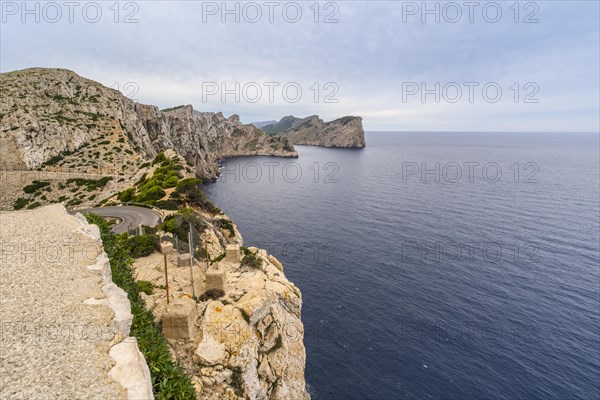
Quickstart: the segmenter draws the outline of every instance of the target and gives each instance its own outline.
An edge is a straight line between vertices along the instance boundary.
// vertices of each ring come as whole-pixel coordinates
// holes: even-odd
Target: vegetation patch
[[[223,253],[222,254],[210,261],[211,266],[212,264],[217,263],[224,259],[226,255],[227,254]]]
[[[177,184],[175,193],[178,198],[190,205],[199,207],[210,212],[218,212],[220,211],[210,200],[200,188],[201,180],[194,178],[188,178],[182,180]]]
[[[261,259],[255,254],[250,252],[250,253],[245,255],[242,259],[241,264],[241,266],[247,266],[254,269],[258,269],[262,267],[262,259]]]
[[[28,204],[29,204],[30,199],[26,198],[19,198],[14,202],[13,206],[14,210],[19,210],[23,208]]]
[[[146,281],[138,281],[137,283],[140,290],[140,292],[142,292],[148,295],[151,295],[155,286],[152,282]]]
[[[154,235],[145,234],[145,235],[134,236],[127,239],[127,244],[129,248],[129,255],[134,258],[144,257],[150,255],[155,251],[156,247],[156,240]]]
[[[233,225],[231,221],[226,219],[221,219],[217,220],[217,225],[220,229],[221,228],[228,230],[230,234],[230,237],[234,237],[235,235],[235,231]]]
[[[190,224],[198,232],[203,232],[206,227],[206,223],[202,220],[199,217],[191,208],[185,208],[178,211],[177,213],[167,216],[158,228],[163,231],[171,233],[182,239],[187,240]]]
[[[34,202],[27,206],[27,209],[31,209],[39,207],[42,204],[39,202]]]
[[[88,191],[92,191],[96,190],[103,189],[110,180],[112,180],[112,177],[104,177],[97,180],[91,179],[75,178],[67,179],[67,184],[72,184],[74,183],[77,187],[86,186]]]
[[[25,193],[30,194],[35,192],[42,188],[43,188],[50,185],[50,182],[46,181],[42,181],[34,180],[31,184],[24,187],[23,190]]]

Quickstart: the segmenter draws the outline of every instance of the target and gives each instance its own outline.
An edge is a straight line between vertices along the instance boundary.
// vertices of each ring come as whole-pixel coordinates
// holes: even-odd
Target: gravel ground
[[[126,390],[107,375],[114,364],[108,353],[115,333],[111,325],[113,313],[109,307],[84,305],[83,301],[90,298],[103,298],[101,277],[86,269],[101,252],[100,244],[81,232],[81,225],[58,204],[29,211],[0,212],[0,322],[1,326],[0,355],[0,399],[87,399],[110,400],[127,398]]]

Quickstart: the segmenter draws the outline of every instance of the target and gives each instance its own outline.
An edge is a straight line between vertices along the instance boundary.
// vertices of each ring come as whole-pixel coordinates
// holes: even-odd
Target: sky
[[[286,115],[301,117],[317,114],[326,121],[348,115],[361,115],[366,131],[464,131],[575,132],[600,130],[600,10],[598,1],[474,2],[341,1],[329,2],[300,1],[214,2],[186,1],[29,2],[1,1],[0,72],[36,67],[65,68],[114,88],[137,101],[164,108],[191,103],[196,110],[238,114],[243,122],[277,120]]]

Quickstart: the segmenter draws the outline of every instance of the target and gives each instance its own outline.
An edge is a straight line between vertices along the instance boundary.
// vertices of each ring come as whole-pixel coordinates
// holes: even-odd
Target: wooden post
[[[167,262],[167,255],[165,254],[163,254],[164,258],[164,263],[165,279],[165,283],[167,298],[167,304],[169,304],[169,286],[168,281]]]
[[[209,264],[209,256],[207,242],[209,240],[205,239],[205,246],[206,264],[206,271],[208,271],[210,265]]]
[[[196,297],[194,284],[193,269],[194,260],[193,245],[192,241],[193,239],[191,227],[191,222],[189,226],[191,228],[190,229],[188,237],[189,242],[190,262],[190,270],[191,280],[192,292],[192,296],[195,300]]]

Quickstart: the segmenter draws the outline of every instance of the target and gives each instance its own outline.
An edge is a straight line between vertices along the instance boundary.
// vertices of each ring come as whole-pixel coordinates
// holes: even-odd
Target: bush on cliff
[[[250,253],[245,255],[242,259],[241,264],[243,266],[247,266],[254,269],[258,269],[262,267],[262,260],[253,253]]]
[[[166,217],[163,222],[159,225],[159,229],[174,234],[181,240],[187,241],[187,237],[189,232],[189,225],[191,224],[195,231],[194,234],[203,232],[206,227],[205,222],[199,218],[198,214],[191,209],[187,208],[179,210],[176,214],[172,214]]]
[[[109,257],[113,282],[126,291],[131,304],[133,319],[130,335],[137,337],[138,345],[148,364],[151,374],[154,395],[156,400],[196,400],[195,390],[190,378],[186,376],[181,368],[171,358],[168,345],[153,317],[152,313],[147,310],[139,294],[141,288],[134,278],[132,267],[132,260],[129,254],[129,248],[125,239],[112,233],[108,222],[99,216],[88,213],[87,218],[89,222],[100,227],[104,248]]]
[[[199,187],[202,182],[200,179],[192,178],[186,178],[178,182],[176,189],[177,197],[186,202],[190,205],[199,207],[207,211],[214,212],[218,212],[218,210]]]
[[[118,196],[119,201],[123,202],[123,203],[132,201],[134,199],[135,195],[135,189],[133,188],[128,188],[120,193]]]
[[[134,258],[144,257],[150,255],[155,251],[156,247],[156,242],[154,236],[145,234],[147,235],[142,235],[130,237],[127,240],[127,244],[129,248],[129,255]]]

